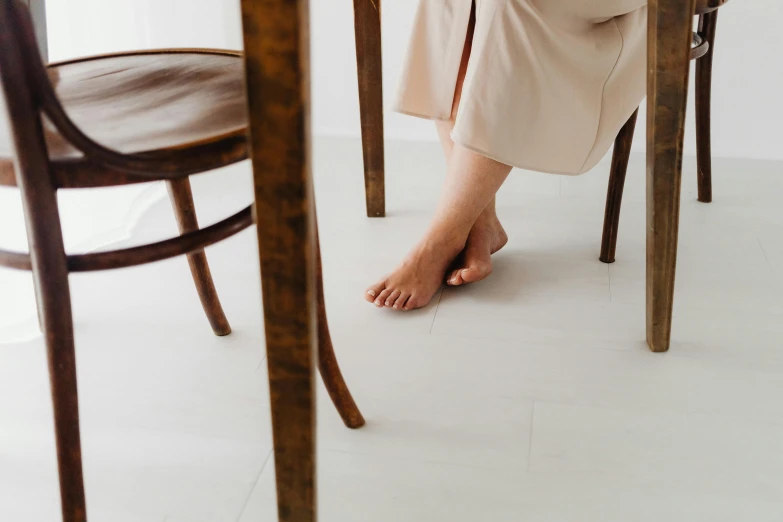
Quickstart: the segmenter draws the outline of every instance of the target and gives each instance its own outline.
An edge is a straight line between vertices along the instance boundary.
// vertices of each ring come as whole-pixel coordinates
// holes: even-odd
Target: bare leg
[[[376,305],[408,310],[426,306],[443,282],[447,270],[452,262],[465,248],[470,232],[479,217],[490,204],[498,190],[510,172],[511,167],[485,157],[455,144],[450,157],[449,170],[444,189],[436,214],[427,232],[394,272],[368,289],[365,298]]]
[[[470,232],[464,249],[454,261],[446,276],[446,283],[455,286],[479,281],[487,277],[492,271],[491,255],[500,250],[508,242],[508,237],[496,213],[494,195],[487,206],[479,216]],[[454,119],[448,122],[437,122],[436,125],[447,164],[451,163],[451,155],[454,145],[450,135]],[[459,97],[455,101],[455,113]],[[457,92],[461,91],[461,85]]]
[[[467,239],[465,248],[452,264],[450,269],[446,275],[447,284],[454,286],[480,281],[488,276],[492,270],[491,255],[501,249],[507,243],[508,238],[497,216],[495,209],[495,197],[493,196],[490,202],[477,219]],[[451,163],[451,156],[454,145],[451,135],[459,108],[463,86],[471,52],[475,21],[474,12],[471,17],[457,81],[450,120],[436,122],[436,127],[447,165]]]
[[[495,214],[495,194],[509,174],[511,167],[480,155],[451,142],[450,134],[459,106],[462,88],[470,54],[475,17],[471,16],[452,108],[451,121],[438,123],[438,130],[449,168],[443,193],[436,214],[427,232],[394,272],[369,288],[366,293],[366,300],[380,307],[386,306],[404,310],[419,308],[428,304],[443,282],[451,266],[448,282],[456,285],[480,280],[491,272],[490,254],[505,245],[506,237]],[[457,268],[452,266],[458,257]]]

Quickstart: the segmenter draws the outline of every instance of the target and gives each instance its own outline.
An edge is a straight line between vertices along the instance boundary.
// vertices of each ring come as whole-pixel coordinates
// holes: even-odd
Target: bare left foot
[[[425,237],[406,257],[396,270],[368,289],[365,294],[365,299],[379,307],[386,307],[406,311],[426,306],[442,285],[447,269],[458,253],[463,249],[465,244],[464,235],[461,240],[452,234],[430,231]]]
[[[495,213],[486,212],[481,215],[472,228],[463,251],[455,262],[455,268],[447,273],[446,284],[453,286],[458,286],[479,281],[489,276],[492,271],[491,255],[500,250],[508,242],[508,237]]]

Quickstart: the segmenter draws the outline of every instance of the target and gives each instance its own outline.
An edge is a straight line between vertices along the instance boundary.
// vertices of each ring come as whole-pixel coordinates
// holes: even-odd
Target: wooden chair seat
[[[109,55],[52,64],[47,69],[59,99],[71,119],[91,139],[103,146],[124,154],[165,155],[175,163],[186,162],[192,165],[192,170],[208,170],[247,159],[246,137],[247,119],[244,92],[243,60],[239,52],[211,50],[157,50]],[[105,167],[97,169],[50,124],[44,126],[56,187],[78,188],[114,185],[145,181],[119,172],[107,173]],[[3,122],[0,132],[0,185],[16,185],[7,125]],[[208,148],[210,154],[194,154],[193,147]]]

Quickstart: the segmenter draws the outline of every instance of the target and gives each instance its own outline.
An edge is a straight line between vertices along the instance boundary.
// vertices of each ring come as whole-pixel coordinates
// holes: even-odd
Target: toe
[[[418,301],[417,296],[413,295],[411,295],[411,296],[405,304],[403,308],[404,311],[413,310],[418,308],[421,306]]]
[[[405,309],[406,302],[408,301],[410,297],[409,293],[402,292],[401,294],[393,304],[393,308],[400,310]]]
[[[368,302],[373,303],[379,295],[384,289],[386,285],[385,279],[368,288],[365,295],[365,298]]]
[[[382,307],[384,306],[386,301],[392,292],[392,290],[388,288],[383,289],[381,292],[375,300],[374,303],[377,306]]]
[[[395,290],[391,292],[391,293],[385,301],[385,305],[386,307],[390,307],[394,304],[401,294],[401,290]]]
[[[446,281],[448,285],[453,286],[459,286],[464,282],[461,276],[463,269],[456,269],[449,275]]]
[[[479,281],[487,277],[491,271],[491,266],[487,266],[482,264],[483,265],[476,265],[468,268],[461,271],[460,277],[463,282],[467,283],[471,283]]]

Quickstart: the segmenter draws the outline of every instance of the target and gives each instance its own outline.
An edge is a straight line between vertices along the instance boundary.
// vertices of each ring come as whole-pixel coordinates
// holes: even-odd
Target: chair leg
[[[323,278],[320,248],[320,241],[316,237],[316,282],[319,344],[318,351],[319,372],[334,405],[346,426],[351,429],[356,429],[365,425],[365,421],[352,396],[344,380],[335,355],[328,324],[324,299]]]
[[[224,336],[231,333],[231,329],[223,310],[211,274],[204,249],[186,255],[197,291],[203,307],[215,335]],[[167,181],[167,185],[171,201],[175,212],[180,234],[196,231],[199,227],[189,178],[181,178]]]
[[[46,343],[53,408],[63,522],[86,522],[86,507],[81,456],[76,365],[72,316],[66,257],[54,189],[36,193],[26,208],[28,235],[33,246],[31,253],[39,313],[39,317]]]
[[[355,33],[361,121],[367,217],[385,217],[384,145],[381,38],[381,13],[380,8],[381,0],[354,0]]]
[[[666,352],[670,348],[678,240],[683,141],[687,101],[690,58],[691,26],[695,8],[695,0],[650,0],[648,15],[648,91],[647,144],[647,266],[646,283],[647,343],[653,352]]]
[[[614,148],[607,194],[600,260],[605,263],[614,263],[618,233],[621,205],[624,186],[634,133],[638,112],[638,107],[619,132],[616,138]]]
[[[708,203],[712,201],[711,164],[711,97],[712,71],[718,9],[701,15],[699,19],[699,32],[709,44],[709,48],[706,54],[697,61],[695,85],[696,91],[696,126],[698,182],[698,201]]]

